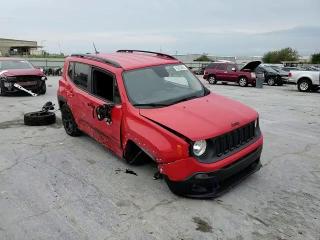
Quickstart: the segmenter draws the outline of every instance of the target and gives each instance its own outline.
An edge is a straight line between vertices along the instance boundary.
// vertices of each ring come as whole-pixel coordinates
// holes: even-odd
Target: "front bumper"
[[[42,85],[44,81],[42,80],[36,80],[38,81],[33,81],[33,83],[31,84],[27,84],[26,86],[25,82],[16,81],[12,82],[14,81],[7,82],[9,81],[2,81],[0,82],[0,86],[4,92],[9,93],[13,93],[20,92],[22,91],[13,86],[15,82],[16,83],[20,85],[26,89],[29,90],[33,91],[37,91]]]
[[[164,176],[169,187],[172,192],[178,195],[195,198],[212,198],[218,196],[240,182],[245,178],[261,168],[260,157],[262,149],[263,140],[262,135],[257,141],[246,148],[224,159],[214,163],[208,164],[199,163],[196,159],[190,158],[176,161],[176,162],[160,165],[160,171]]]
[[[195,174],[185,181],[179,182],[170,181],[167,177],[165,178],[169,188],[175,194],[187,197],[194,198],[212,198],[217,197],[227,191],[231,188],[239,183],[247,177],[257,171],[261,168],[260,158],[262,147],[260,147],[250,154],[231,165],[225,168],[220,169],[216,171],[207,173],[197,173]]]

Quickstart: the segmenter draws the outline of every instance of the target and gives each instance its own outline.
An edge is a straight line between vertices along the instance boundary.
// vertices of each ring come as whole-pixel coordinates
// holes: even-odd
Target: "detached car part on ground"
[[[22,59],[10,58],[0,58],[0,95],[4,96],[5,95],[22,91],[14,85],[17,84],[27,90],[37,94],[46,94],[46,82],[47,78],[43,72],[39,69],[34,68],[28,61]]]
[[[245,87],[249,85],[256,86],[256,81],[257,77],[255,71],[255,69],[262,63],[259,61],[253,61],[248,63],[243,67],[239,69],[236,63],[231,62],[227,61],[222,61],[220,62],[215,62],[208,65],[205,70],[203,78],[209,82],[209,84],[216,84],[218,81],[238,83],[241,87]]]
[[[41,110],[41,111],[26,113],[24,116],[24,124],[30,126],[41,126],[53,124],[56,122],[56,117],[55,112],[52,112],[53,109],[54,111],[54,105],[52,102],[49,102],[45,103]]]
[[[110,54],[84,55],[73,55],[67,58],[65,62],[63,75],[59,82],[58,99],[62,115],[62,121],[67,134],[71,136],[79,136],[83,131],[92,137],[116,154],[120,158],[124,158],[129,164],[138,164],[146,159],[151,159],[157,163],[159,172],[163,176],[172,192],[179,195],[197,198],[209,198],[217,196],[260,168],[260,158],[263,142],[263,138],[260,130],[257,112],[238,102],[212,93],[191,73],[189,69],[178,60],[166,54],[132,50],[120,50],[116,53]]]
[[[303,92],[318,91],[316,90],[320,89],[320,71],[290,71],[289,76],[289,82],[297,84],[297,87],[299,91]]]

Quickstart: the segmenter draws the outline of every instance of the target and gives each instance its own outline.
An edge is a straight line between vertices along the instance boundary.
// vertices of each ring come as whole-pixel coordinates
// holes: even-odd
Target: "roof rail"
[[[177,60],[176,58],[170,55],[157,52],[148,51],[138,50],[119,50],[116,52],[121,53],[135,53],[133,52],[142,53],[147,53],[156,55],[156,56],[168,58],[173,60]]]
[[[118,62],[101,57],[89,54],[72,54],[71,57],[77,57],[100,62],[110,65],[117,68],[121,68],[121,66]]]

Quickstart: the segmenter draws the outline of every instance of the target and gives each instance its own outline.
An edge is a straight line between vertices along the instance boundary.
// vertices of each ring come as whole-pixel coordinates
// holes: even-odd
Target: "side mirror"
[[[235,72],[236,70],[236,68],[232,68],[231,70]]]
[[[112,103],[108,103],[103,105],[102,105],[96,108],[96,114],[99,121],[101,121],[105,119],[107,124],[110,125],[112,122],[112,115],[111,113],[114,106],[114,104]]]

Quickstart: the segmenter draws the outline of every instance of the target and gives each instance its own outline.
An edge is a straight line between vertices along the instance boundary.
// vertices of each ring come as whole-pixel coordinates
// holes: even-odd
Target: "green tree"
[[[211,59],[207,56],[208,55],[203,54],[203,55],[194,60],[194,61],[198,61],[209,62],[213,60]]]
[[[312,55],[311,58],[311,63],[314,64],[320,64],[320,53],[316,53]]]
[[[263,59],[262,59],[264,63],[280,63],[284,61],[296,61],[299,59],[299,55],[297,51],[293,49],[288,47],[277,51],[271,51],[264,54]]]

